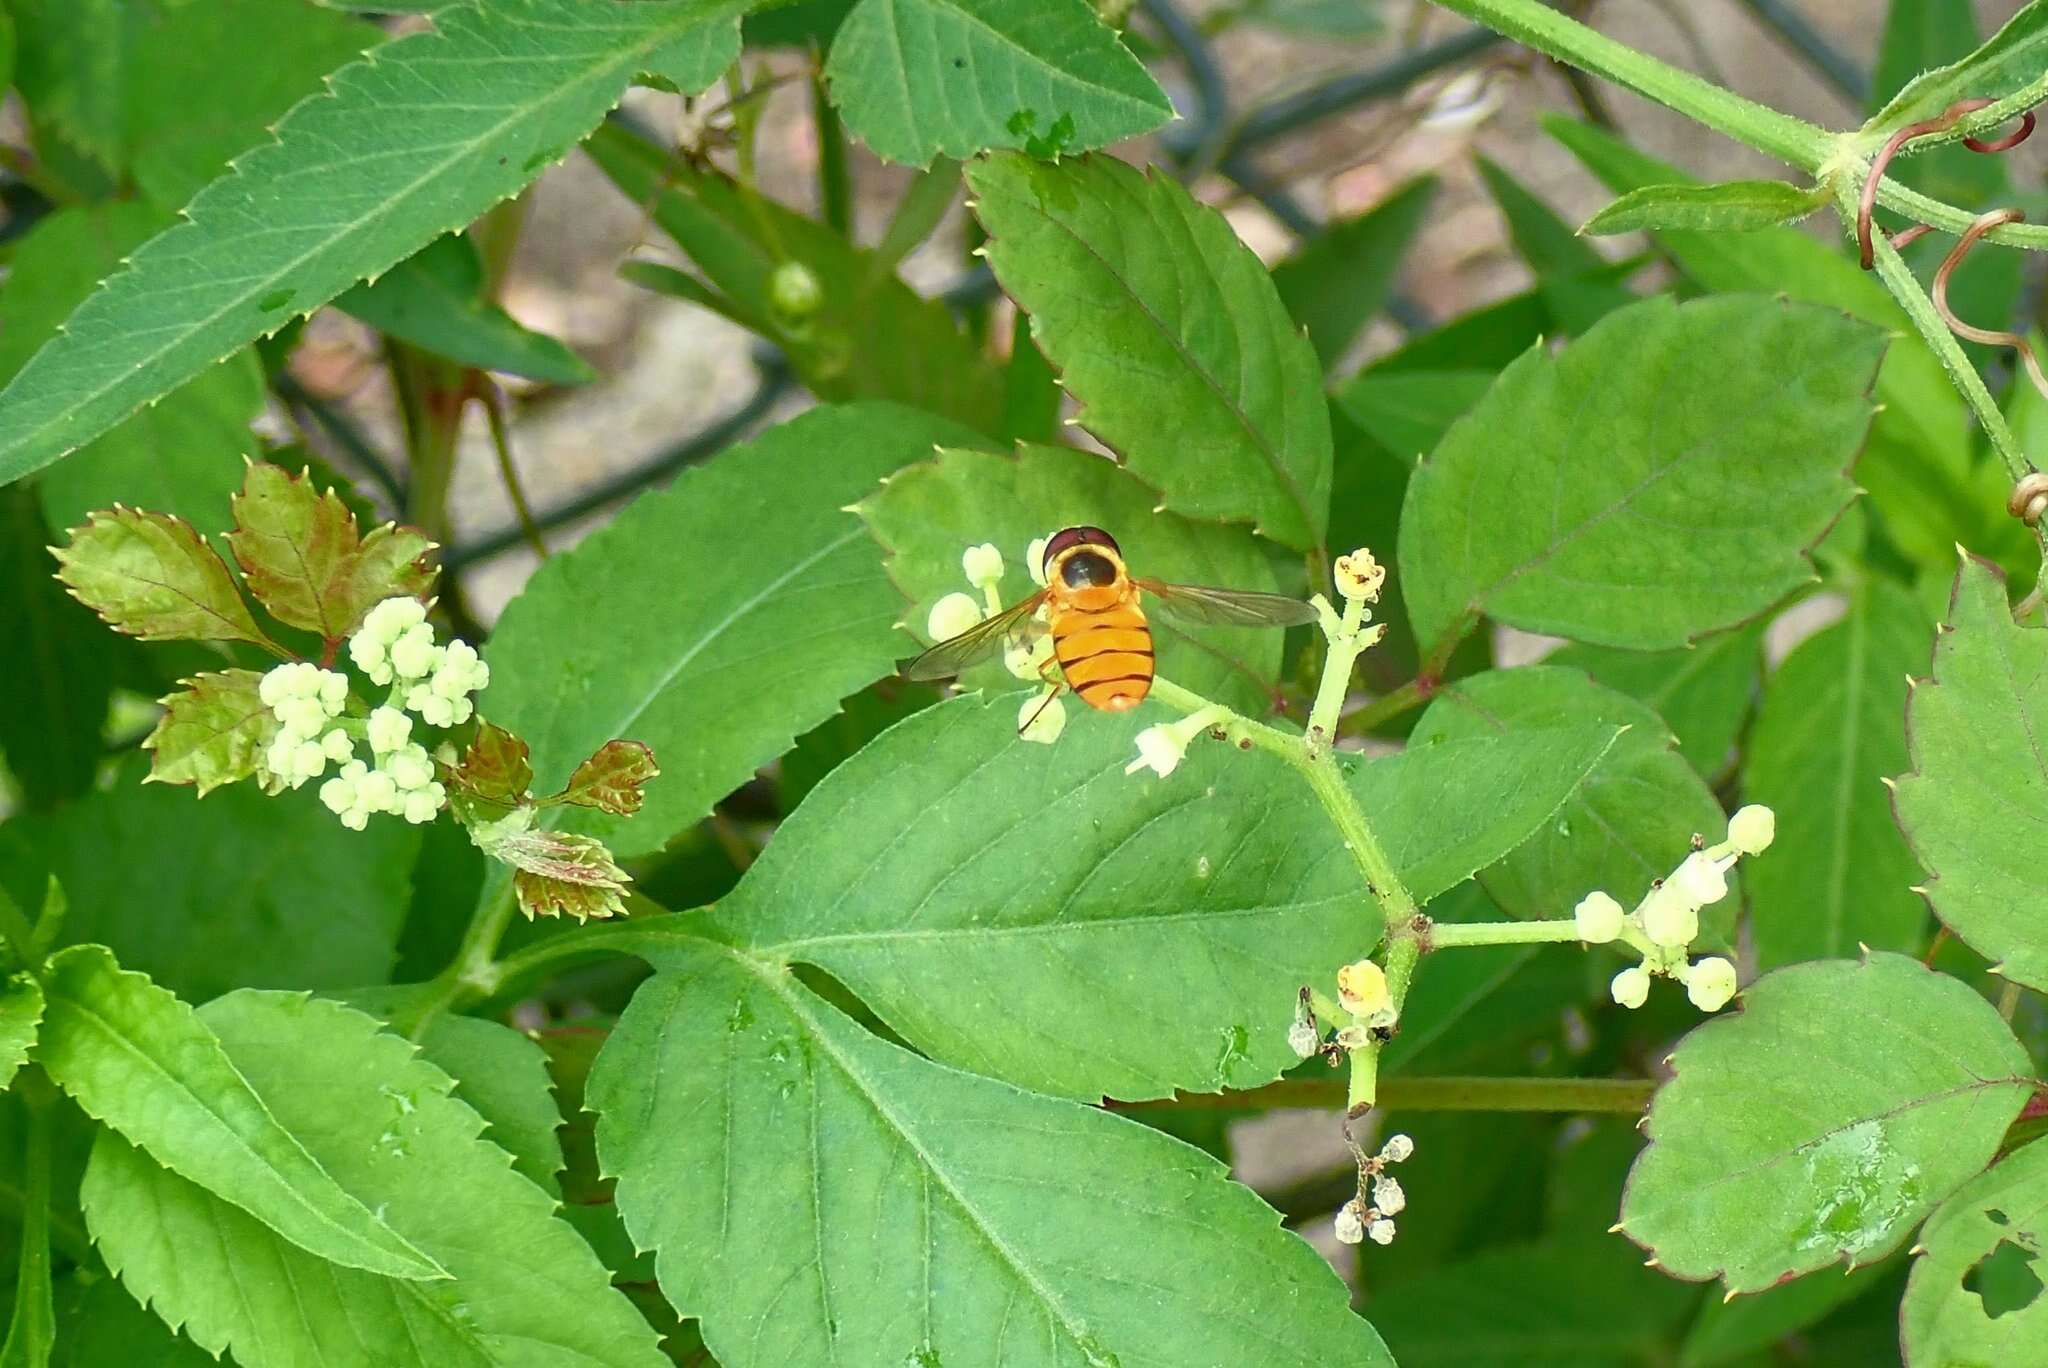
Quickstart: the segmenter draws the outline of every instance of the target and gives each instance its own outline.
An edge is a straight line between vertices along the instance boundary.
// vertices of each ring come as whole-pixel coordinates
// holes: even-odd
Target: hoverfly
[[[1029,647],[1042,633],[1051,632],[1056,662],[1067,686],[1093,708],[1117,713],[1135,707],[1148,694],[1155,673],[1152,634],[1139,599],[1140,590],[1152,596],[1167,616],[1193,625],[1286,626],[1312,622],[1316,611],[1306,602],[1271,593],[1168,583],[1129,575],[1115,539],[1098,527],[1076,526],[1063,529],[1047,541],[1041,562],[1047,587],[923,653],[906,668],[910,679],[927,680],[952,677],[1014,642]]]

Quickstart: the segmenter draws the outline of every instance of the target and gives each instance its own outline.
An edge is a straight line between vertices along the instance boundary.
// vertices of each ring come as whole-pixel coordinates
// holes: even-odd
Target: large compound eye
[[[1092,550],[1082,549],[1067,556],[1061,565],[1061,579],[1069,588],[1107,587],[1115,584],[1117,573],[1114,564],[1106,557]]]
[[[1085,525],[1065,528],[1049,539],[1042,555],[1041,573],[1049,576],[1053,562],[1060,553],[1080,545],[1101,545],[1120,555],[1120,549],[1114,539],[1100,528]]]

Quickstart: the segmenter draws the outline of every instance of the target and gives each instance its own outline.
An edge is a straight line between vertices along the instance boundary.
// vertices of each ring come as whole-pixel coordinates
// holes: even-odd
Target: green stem
[[[1341,720],[1339,735],[1369,735],[1387,722],[1403,715],[1426,702],[1431,695],[1418,679],[1408,681]]]
[[[1390,1003],[1398,1022],[1421,954],[1422,944],[1409,926],[1390,927],[1385,959],[1385,970]],[[1350,1053],[1350,1073],[1346,1096],[1346,1115],[1352,1117],[1360,1116],[1380,1103],[1378,1073],[1378,1063],[1385,1041],[1370,1038],[1365,1044]]]
[[[1647,1107],[1657,1085],[1651,1080],[1588,1078],[1507,1078],[1446,1076],[1390,1078],[1381,1086],[1378,1105],[1388,1111],[1578,1112],[1638,1115]],[[1236,1092],[1188,1094],[1146,1102],[1108,1104],[1115,1110],[1212,1109],[1326,1108],[1337,1104],[1346,1090],[1337,1080],[1284,1079],[1259,1088]]]
[[[1813,175],[1840,184],[1852,178],[1859,189],[1871,155],[1888,135],[1888,130],[1836,134],[1753,101],[1633,49],[1534,0],[1434,0],[1442,8],[1463,15],[1548,56],[1616,82],[1748,146]],[[1977,215],[1931,198],[1887,178],[1880,182],[1878,203],[1952,234],[1966,230]],[[2008,120],[2018,100],[2043,98],[2030,87],[1938,134],[1930,134],[1924,143],[1931,144],[1975,134]],[[1985,240],[2048,251],[2048,227],[2011,223],[1985,234]]]
[[[28,1065],[16,1085],[28,1113],[25,1158],[23,1218],[13,1312],[0,1362],[11,1364],[46,1364],[55,1340],[50,1248],[50,1213],[52,1186],[52,1139],[54,1090],[35,1065]]]
[[[2034,463],[2022,452],[2005,416],[1954,335],[1907,264],[1882,234],[1873,233],[1875,267],[1884,285],[1899,302],[1971,408],[1992,447],[2015,483],[2034,471]],[[2034,529],[2044,557],[2044,575],[2048,575],[2048,525]],[[1848,221],[1854,222],[1854,208],[1845,191],[1838,204]]]
[[[488,878],[453,960],[429,985],[422,1001],[410,1012],[393,1021],[405,1035],[417,1041],[431,1022],[444,1012],[493,996],[508,978],[506,965],[496,960],[496,952],[517,906],[510,870],[498,868]]]
[[[478,376],[478,392],[486,414],[488,430],[496,455],[502,482],[513,505],[518,523],[529,546],[542,562],[550,558],[550,551],[524,492],[511,451],[508,423],[504,412],[505,398],[494,382],[485,377]]]
[[[852,191],[846,138],[839,115],[830,100],[822,73],[814,73],[812,80],[812,105],[819,150],[818,176],[822,216],[826,224],[843,237],[851,240],[853,232]]]
[[[1812,172],[1833,151],[1834,137],[1826,130],[1749,100],[1689,72],[1665,64],[1568,17],[1537,0],[1435,0],[1440,7],[1465,16],[1530,48],[1626,87],[1771,156]]]
[[[1312,758],[1327,750],[1334,741],[1343,704],[1348,695],[1356,659],[1379,634],[1363,634],[1364,601],[1357,598],[1347,598],[1341,617],[1335,617],[1319,595],[1315,600],[1323,620],[1328,652],[1310,712],[1306,734],[1306,748]]]
[[[1574,942],[1580,940],[1575,920],[1566,919],[1461,923],[1432,923],[1428,935],[1432,950],[1459,947]]]

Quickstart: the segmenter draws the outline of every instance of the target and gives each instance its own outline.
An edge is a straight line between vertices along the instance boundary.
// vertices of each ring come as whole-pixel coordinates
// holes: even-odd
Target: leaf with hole
[[[1887,781],[1905,767],[1908,676],[1925,671],[1933,629],[1923,609],[1908,592],[1876,580],[1852,591],[1844,619],[1809,638],[1788,655],[1771,678],[1745,751],[1741,778],[1744,800],[1768,805],[1777,816],[1775,848],[1743,866],[1748,874],[1752,930],[1761,967],[1856,953],[1859,946],[1917,954],[1925,938],[1928,912],[1915,887],[1922,876],[1893,816]]]
[[[1725,296],[1680,305],[1661,297],[1619,309],[1555,357],[1533,350],[1508,368],[1481,402],[1454,426],[1409,482],[1402,515],[1399,562],[1418,639],[1432,642],[1483,615],[1503,624],[1611,646],[1664,650],[1753,618],[1814,577],[1807,555],[1853,496],[1847,473],[1868,430],[1872,409],[1868,392],[1886,341],[1880,332],[1830,310],[1756,296]],[[1769,368],[1747,364],[1757,354],[1775,358]]]
[[[103,946],[77,946],[52,959],[44,986],[49,1000],[36,1060],[87,1113],[147,1152],[145,1163],[232,1204],[292,1245],[326,1262],[400,1280],[444,1278],[448,1272],[337,1183],[305,1147],[306,1135],[282,1121],[243,1077],[208,1026],[189,1007],[143,975],[122,970]]]
[[[278,125],[276,140],[251,151],[189,203],[182,221],[136,251],[130,266],[84,303],[0,396],[0,483],[45,466],[240,347],[283,326],[522,189],[596,124],[636,73],[657,67],[701,90],[737,57],[739,0],[657,0],[592,6],[577,0],[505,0],[485,8],[453,5],[432,28],[390,43],[332,76],[327,91],[299,104]]]
[[[2041,1261],[2048,1248],[2048,1139],[2038,1139],[2019,1148],[1956,1192],[1930,1217],[1919,1239],[1924,1251],[1915,1261],[1900,1311],[1903,1344],[1909,1364],[2021,1364],[2048,1339],[2048,1297],[2042,1296],[2048,1269]]]
[[[861,404],[816,409],[683,475],[669,490],[644,495],[616,520],[544,566],[503,615],[486,649],[493,677],[481,710],[532,746],[539,792],[554,792],[604,742],[624,737],[652,748],[663,770],[637,816],[620,818],[578,809],[563,821],[574,830],[602,834],[621,857],[655,850],[837,708],[838,700],[893,670],[912,642],[895,628],[903,607],[857,517],[845,510],[886,476],[943,443],[974,443],[975,434],[939,418],[890,405]]]
[[[244,1365],[412,1363],[488,1368],[509,1363],[576,1363],[609,1368],[657,1368],[665,1362],[652,1331],[616,1289],[592,1252],[554,1212],[555,1200],[513,1168],[505,1151],[482,1136],[486,1120],[451,1092],[451,1077],[368,1016],[329,1000],[241,990],[208,1004],[198,1015],[225,1057],[341,1187],[357,1194],[444,1267],[449,1276],[430,1282],[400,1280],[324,1262],[285,1242],[220,1198],[163,1169],[110,1132],[96,1143],[80,1195],[98,1249],[126,1288],[216,1356],[227,1348]]]
[[[1897,954],[1874,953],[1861,961],[1827,960],[1776,970],[1745,990],[1740,1013],[1714,1019],[1686,1036],[1670,1058],[1674,1077],[1659,1090],[1645,1127],[1651,1143],[1633,1169],[1621,1211],[1624,1229],[1676,1277],[1721,1279],[1731,1293],[1757,1291],[1836,1262],[1869,1264],[1900,1245],[1921,1218],[1986,1165],[2032,1090],[2030,1060],[1992,1006],[1966,985]]]
[[[2037,738],[2048,736],[2048,632],[2016,623],[2007,604],[2003,578],[1982,562],[1966,558],[1957,573],[1949,616],[1934,644],[1932,680],[1917,685],[1907,706],[1906,734],[1913,770],[1896,780],[1895,810],[1910,847],[1929,872],[1926,894],[1936,914],[1957,936],[1998,965],[1998,972],[2015,982],[2048,991],[2048,900],[2031,857],[2048,828],[2048,755]]]
[[[1152,130],[1173,118],[1173,107],[1159,85],[1085,0],[860,0],[839,26],[823,73],[847,127],[884,159],[923,167],[937,155],[963,158],[991,148],[1027,148],[1040,157],[1079,153]]]
[[[1082,407],[1078,421],[1161,493],[1165,508],[1192,518],[1250,522],[1261,532],[1299,550],[1316,546],[1327,528],[1331,443],[1320,365],[1262,264],[1220,215],[1160,172],[1145,173],[1100,154],[1054,164],[1003,153],[968,166],[977,216],[991,237],[985,255],[1007,293],[1031,316],[1032,336]]]
[[[1208,1155],[1127,1119],[949,1069],[874,1037],[775,965],[681,934],[639,946],[659,971],[639,988],[589,1077],[601,1161],[619,1179],[616,1201],[637,1246],[655,1249],[662,1290],[682,1315],[701,1316],[705,1342],[727,1368],[770,1368],[829,1359],[874,1364],[998,1362],[1018,1367],[1151,1362],[1390,1367],[1392,1361],[1329,1267]]]

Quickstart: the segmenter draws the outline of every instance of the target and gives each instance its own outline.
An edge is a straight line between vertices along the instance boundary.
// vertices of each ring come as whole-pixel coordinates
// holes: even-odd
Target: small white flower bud
[[[1149,769],[1162,777],[1170,775],[1185,755],[1187,744],[1171,725],[1161,724],[1145,728],[1135,738],[1139,756],[1125,767],[1125,774],[1133,774],[1142,769]]]
[[[1389,1175],[1381,1174],[1375,1181],[1372,1194],[1373,1205],[1385,1216],[1397,1215],[1406,1207],[1405,1193],[1398,1180]]]
[[[357,637],[365,637],[388,645],[408,629],[425,621],[426,606],[413,597],[400,596],[383,600],[369,611],[357,633]]]
[[[1384,970],[1370,959],[1363,959],[1339,968],[1337,982],[1340,1006],[1355,1016],[1372,1017],[1385,1010],[1390,1004],[1390,994]]]
[[[970,629],[982,620],[982,606],[968,593],[954,592],[941,597],[933,606],[928,616],[927,635],[934,643],[946,641]]]
[[[1728,841],[1744,855],[1758,855],[1771,845],[1775,836],[1775,813],[1768,807],[1751,803],[1741,808],[1730,819],[1727,836]]]
[[[1667,882],[1647,896],[1641,914],[1645,934],[1654,944],[1667,947],[1680,947],[1690,944],[1699,931],[1697,910],[1685,893],[1672,882]]]
[[[372,770],[356,783],[357,804],[370,812],[390,812],[397,810],[399,797],[397,784],[389,775],[381,771]]]
[[[408,680],[421,678],[431,674],[440,662],[442,651],[435,645],[431,625],[420,623],[407,628],[401,636],[390,645],[389,654],[391,667],[397,677]]]
[[[344,826],[360,832],[366,828],[370,812],[367,808],[359,807],[352,807],[340,815],[340,819]]]
[[[318,791],[319,801],[337,816],[347,811],[354,803],[354,786],[349,781],[337,776],[324,782]]]
[[[348,693],[348,681],[346,675],[333,671],[321,671],[318,676],[318,695],[320,703],[329,716],[338,715],[344,708]]]
[[[1336,1215],[1334,1234],[1341,1243],[1355,1245],[1362,1242],[1366,1234],[1366,1226],[1357,1201],[1353,1199],[1342,1207]]]
[[[423,824],[432,821],[444,805],[446,796],[444,786],[436,782],[404,794],[402,805],[402,815],[407,822],[414,824]]]
[[[1736,967],[1726,958],[1711,957],[1695,962],[1684,975],[1689,999],[1701,1012],[1717,1011],[1734,996],[1737,986]]]
[[[1025,555],[1026,568],[1033,582],[1041,588],[1048,584],[1043,562],[1045,551],[1049,538],[1040,537],[1032,540],[1028,545]]]
[[[1592,944],[1604,944],[1614,941],[1622,932],[1626,915],[1619,903],[1604,891],[1594,891],[1583,898],[1574,908],[1575,929],[1579,939]]]
[[[326,767],[327,757],[321,743],[310,739],[298,743],[293,749],[291,759],[291,786],[297,788],[307,781],[320,775]]]
[[[336,763],[348,761],[353,753],[353,743],[347,732],[338,727],[328,731],[321,739],[321,746],[327,759]]]
[[[1403,1162],[1413,1156],[1415,1146],[1412,1138],[1405,1134],[1395,1134],[1387,1139],[1383,1145],[1378,1157],[1389,1164]]]
[[[413,723],[412,718],[399,709],[388,706],[381,706],[370,711],[367,728],[369,741],[374,754],[381,756],[400,750],[409,743]]]
[[[969,547],[963,555],[962,566],[968,582],[979,589],[986,589],[1001,582],[1004,572],[1004,562],[999,550],[992,542]]]
[[[1650,984],[1650,974],[1639,965],[1625,969],[1614,976],[1610,984],[1610,993],[1616,1003],[1628,1009],[1640,1008],[1647,1000]]]
[[[1377,601],[1387,573],[1367,549],[1361,548],[1335,559],[1333,580],[1340,596],[1348,600]]]
[[[1686,899],[1697,907],[1716,903],[1726,896],[1728,888],[1724,869],[1715,859],[1704,851],[1693,851],[1683,860],[1669,882],[1678,886],[1683,892]]]
[[[1310,1058],[1318,1052],[1321,1042],[1319,1031],[1305,1019],[1295,1021],[1290,1028],[1287,1036],[1288,1044],[1297,1057],[1304,1059]]]
[[[380,768],[388,774],[402,793],[421,789],[433,782],[434,768],[431,759],[422,746],[411,744],[383,758]]]
[[[296,739],[317,735],[329,718],[317,697],[294,695],[283,699],[271,710],[286,732]]]
[[[274,709],[282,702],[287,694],[290,665],[280,665],[269,670],[260,678],[258,691],[260,701],[267,707]]]
[[[1019,711],[1018,720],[1022,739],[1042,744],[1051,744],[1057,741],[1064,729],[1066,718],[1063,700],[1056,695],[1048,698],[1043,694],[1035,694],[1025,700]]]
[[[1396,1234],[1395,1224],[1392,1220],[1382,1217],[1371,1222],[1367,1229],[1367,1237],[1376,1244],[1382,1246],[1390,1245]]]

